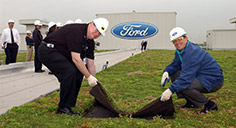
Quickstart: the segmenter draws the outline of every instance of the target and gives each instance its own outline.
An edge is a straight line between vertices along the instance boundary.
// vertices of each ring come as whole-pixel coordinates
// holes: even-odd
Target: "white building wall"
[[[159,32],[155,35],[149,38],[145,39],[148,43],[147,48],[150,49],[175,49],[173,45],[170,41],[169,38],[169,34],[170,30],[176,26],[176,12],[154,12],[146,13],[135,12],[131,13],[124,13],[104,14],[98,14],[95,16],[100,17],[107,18],[109,21],[109,27],[104,38],[102,36],[97,39],[98,42],[100,42],[100,46],[96,48],[99,49],[138,49],[141,47],[141,43],[142,39],[138,40],[131,40],[123,39],[116,37],[111,34],[111,29],[118,24],[126,22],[135,22],[133,21],[144,22],[149,23],[155,25],[159,30]]]
[[[224,49],[236,49],[236,42],[235,44],[236,36],[236,29],[231,29],[233,30],[213,30],[207,31],[207,37],[206,35],[207,44],[207,48],[210,49],[216,50],[219,49],[217,50]]]

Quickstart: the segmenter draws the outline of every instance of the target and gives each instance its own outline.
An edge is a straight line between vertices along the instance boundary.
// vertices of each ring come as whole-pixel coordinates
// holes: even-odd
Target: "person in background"
[[[19,45],[21,42],[20,36],[18,30],[14,28],[14,22],[15,24],[14,20],[10,19],[8,21],[8,28],[7,28],[3,30],[0,42],[1,42],[0,44],[2,44],[2,49],[4,49],[6,56],[5,64],[14,63],[16,62],[16,60],[18,52]]]
[[[57,27],[56,23],[52,22],[49,22],[48,25],[48,31],[47,36],[57,30]]]
[[[72,24],[76,23],[75,22],[71,20],[67,20],[69,21],[66,21],[65,25]]]
[[[147,46],[147,41],[142,41],[141,44],[141,51],[145,51]]]
[[[81,19],[77,19],[76,18],[75,23],[82,23],[82,20]]]
[[[218,110],[217,104],[209,99],[202,94],[205,93],[211,93],[216,91],[220,89],[223,85],[224,80],[223,73],[222,69],[214,58],[207,52],[196,45],[189,41],[184,29],[179,27],[175,27],[170,32],[170,39],[173,44],[176,48],[175,57],[172,63],[164,69],[161,81],[162,86],[164,86],[167,79],[169,82],[169,76],[171,77],[172,83],[168,89],[162,93],[161,97],[161,101],[167,101],[175,91],[177,94],[178,98],[185,98],[186,104],[178,107],[185,108],[196,108],[200,107],[204,105],[204,109],[199,113],[204,114],[212,110]]]
[[[56,31],[47,36],[42,42],[39,48],[39,58],[42,63],[55,75],[60,83],[60,101],[56,113],[59,114],[78,115],[80,114],[74,111],[70,108],[75,106],[77,98],[81,85],[84,76],[86,77],[90,86],[93,87],[97,84],[96,73],[94,61],[94,54],[95,46],[94,39],[98,38],[101,34],[104,36],[109,24],[108,20],[104,18],[98,18],[87,24],[68,24]]]
[[[63,24],[60,22],[58,22],[56,23],[57,29],[59,29],[63,27]]]
[[[31,31],[29,30],[27,30],[26,33],[27,34],[25,38],[27,49],[28,52],[27,53],[26,61],[31,61],[33,53],[33,50],[34,42],[31,35]]]
[[[40,30],[42,25],[40,21],[38,20],[37,20],[34,22],[35,28],[33,32],[33,37],[34,45],[35,53],[34,60],[35,72],[37,73],[41,73],[46,71],[42,70],[42,64],[38,58],[38,48],[41,43],[42,39],[43,41],[43,36],[41,34]]]

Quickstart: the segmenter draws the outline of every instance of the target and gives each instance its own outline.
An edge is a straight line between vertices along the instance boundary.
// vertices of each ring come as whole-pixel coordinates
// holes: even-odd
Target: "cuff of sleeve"
[[[169,88],[173,94],[175,91],[175,90],[171,85]]]

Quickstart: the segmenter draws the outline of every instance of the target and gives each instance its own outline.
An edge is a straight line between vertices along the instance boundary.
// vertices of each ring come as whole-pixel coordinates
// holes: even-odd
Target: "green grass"
[[[18,52],[17,56],[17,60],[15,61],[20,62],[25,62],[26,60],[27,53],[25,52]],[[6,56],[5,53],[0,53],[0,60],[3,60],[3,64],[5,64],[5,60]],[[32,62],[34,59],[34,53],[32,56]]]
[[[236,85],[235,87],[236,79],[236,51],[208,51],[219,63],[223,70],[225,79],[223,87],[218,91],[214,93],[206,94],[207,97],[217,103],[219,110],[217,111],[212,111],[205,115],[200,115],[199,111],[204,107],[192,109],[180,109],[175,107],[176,111],[174,119],[170,120],[161,119],[157,116],[152,120],[139,119],[127,117],[100,119],[92,119],[79,116],[57,115],[55,113],[59,99],[59,92],[55,92],[47,96],[35,100],[19,107],[14,107],[5,114],[0,116],[0,127],[8,128],[17,127],[57,127],[61,128],[70,127],[84,127],[82,128],[93,127],[95,128],[100,127],[118,127],[122,128],[139,127],[155,128],[158,127],[204,127],[209,128],[236,127]],[[149,50],[134,56],[97,74],[97,78],[102,84],[108,92],[113,101],[118,109],[128,112],[136,111],[148,103],[160,96],[162,92],[169,87],[171,83],[168,83],[164,88],[160,85],[160,81],[163,69],[171,62],[174,56],[174,50]],[[87,81],[83,81],[82,87],[79,94],[76,107],[72,109],[79,112],[83,115],[90,109],[93,107],[94,99],[89,93],[90,88],[87,83]],[[177,98],[175,93],[173,96],[173,101],[175,106],[185,104],[185,101]]]

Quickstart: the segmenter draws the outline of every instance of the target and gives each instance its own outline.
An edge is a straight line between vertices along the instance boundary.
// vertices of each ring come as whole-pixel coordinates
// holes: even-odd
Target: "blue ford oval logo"
[[[115,26],[111,29],[111,33],[115,36],[119,38],[133,40],[143,39],[151,37],[158,33],[159,30],[158,29],[155,25],[149,23],[141,22],[124,22],[126,23],[122,23]]]

